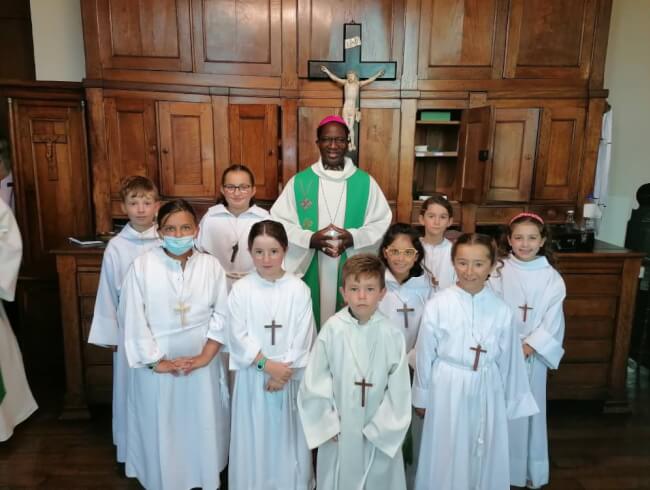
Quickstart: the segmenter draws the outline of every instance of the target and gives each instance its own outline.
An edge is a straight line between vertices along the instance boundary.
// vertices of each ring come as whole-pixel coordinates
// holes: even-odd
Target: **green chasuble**
[[[0,403],[2,403],[6,393],[4,385],[2,376],[2,372],[0,370]]]
[[[309,168],[295,175],[294,184],[294,190],[297,212],[300,225],[303,229],[315,232],[319,230],[318,216],[319,178],[310,166]],[[346,203],[344,229],[363,227],[368,201],[370,182],[369,174],[359,169],[354,172],[346,181]],[[320,328],[320,288],[318,266],[318,253],[316,250],[303,279],[311,290],[313,310],[318,331]],[[343,306],[343,300],[338,289],[341,284],[341,269],[347,258],[345,251],[340,257],[338,269],[337,290],[337,310]]]

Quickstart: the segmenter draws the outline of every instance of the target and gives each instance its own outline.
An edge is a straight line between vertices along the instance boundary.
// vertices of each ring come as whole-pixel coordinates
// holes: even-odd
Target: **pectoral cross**
[[[527,318],[527,311],[530,310],[534,309],[533,307],[529,307],[526,302],[523,306],[519,306],[518,308],[522,310],[523,310],[523,322],[526,322]]]
[[[476,371],[478,367],[480,357],[481,353],[486,353],[487,351],[483,349],[482,349],[480,344],[476,344],[478,345],[475,347],[470,347],[470,351],[471,350],[475,351],[475,358],[473,366],[473,370]]]
[[[275,332],[276,328],[282,328],[282,324],[276,324],[275,320],[272,320],[271,324],[263,326],[266,328],[270,328],[271,330],[271,344],[275,346]]]
[[[178,306],[174,308],[174,312],[175,311],[180,313],[181,325],[183,328],[186,324],[185,319],[185,312],[189,311],[190,310],[190,306],[185,303],[181,302],[179,302]]]
[[[407,302],[406,304],[405,302],[403,308],[399,308],[395,310],[398,312],[403,313],[404,319],[404,328],[408,329],[408,314],[409,312],[413,312],[415,310],[412,308],[408,308]]]
[[[365,401],[366,389],[367,389],[373,386],[373,384],[369,383],[366,382],[365,378],[362,378],[362,381],[358,381],[354,382],[355,385],[360,386],[362,391],[360,392],[362,393],[361,398],[361,407],[365,407]]]

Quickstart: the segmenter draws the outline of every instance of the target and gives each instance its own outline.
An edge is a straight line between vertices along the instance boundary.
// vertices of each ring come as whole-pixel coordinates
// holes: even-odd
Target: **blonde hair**
[[[376,277],[379,281],[381,288],[385,289],[385,267],[382,261],[376,255],[368,254],[359,254],[348,259],[342,267],[342,285],[345,286],[346,279],[351,276],[355,279],[359,279],[359,276],[364,275],[372,277]]]

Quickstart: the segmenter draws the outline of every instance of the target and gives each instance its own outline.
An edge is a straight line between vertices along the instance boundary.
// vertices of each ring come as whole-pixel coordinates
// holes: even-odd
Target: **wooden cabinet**
[[[491,140],[492,158],[487,168],[486,187],[486,201],[527,202],[530,198],[537,142],[539,115],[539,109],[525,108],[496,108],[494,112],[494,121]]]
[[[281,72],[281,46],[282,42],[281,21],[281,0],[251,0],[244,2],[228,0],[192,0],[194,61],[197,73],[267,76],[279,76]]]
[[[54,94],[44,91],[40,94],[36,91],[31,94],[33,98],[9,98],[11,140],[16,196],[17,218],[23,237],[24,248],[21,275],[36,277],[51,277],[55,275],[54,259],[49,253],[56,245],[69,236],[82,236],[91,233],[92,223],[84,109],[79,92],[63,94],[59,101]]]
[[[94,303],[100,274],[103,249],[86,249],[75,248],[69,245],[56,251],[56,262],[59,280],[59,288],[65,359],[66,387],[62,418],[69,419],[89,418],[88,403],[110,403],[112,392],[112,354],[110,349],[105,349],[90,345],[87,342],[94,309]]]
[[[539,147],[535,175],[535,185],[533,195],[533,200],[575,201],[577,194],[585,126],[585,108],[568,106],[556,108],[547,108],[543,110],[539,141]]]
[[[263,200],[274,200],[278,197],[279,165],[279,148],[281,144],[279,133],[279,109],[277,105],[247,104],[230,104],[229,112],[230,162],[243,164],[251,169],[256,178],[256,198]]]
[[[504,74],[504,78],[568,78],[585,80],[589,78],[597,15],[598,0],[573,0],[569,2],[562,0],[511,0],[510,4]]]
[[[212,109],[211,103],[198,103],[167,101],[158,101],[159,138],[161,157],[161,194],[170,197],[184,197],[213,198],[216,193],[215,160],[214,155]]]
[[[190,0],[86,0],[87,10],[96,10],[97,16],[93,19],[88,19],[87,22],[96,22],[102,69],[126,69],[188,71],[192,71],[192,60],[190,30]]]
[[[630,252],[598,241],[594,253],[571,253],[559,254],[558,267],[567,285],[567,295],[564,305],[566,328],[564,345],[566,353],[558,370],[549,372],[549,399],[603,399],[607,401],[606,409],[614,411],[627,408],[625,385],[628,352],[639,271],[643,254]]]
[[[502,73],[505,40],[507,0],[487,0],[478,2],[469,0],[423,0],[421,4],[418,69],[418,79],[487,79],[500,78]]]
[[[148,176],[154,182],[158,182],[158,153],[157,130],[155,104],[154,100],[112,97],[104,98],[104,111],[106,122],[106,137],[107,157],[110,168],[110,191],[112,200],[120,200],[119,193],[122,180],[127,176],[134,175]]]

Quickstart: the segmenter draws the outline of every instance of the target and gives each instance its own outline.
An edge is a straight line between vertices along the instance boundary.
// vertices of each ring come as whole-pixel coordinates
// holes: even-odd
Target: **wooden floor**
[[[551,468],[551,483],[545,489],[552,490],[650,489],[650,372],[645,368],[639,374],[630,368],[628,378],[628,390],[633,413],[626,415],[602,415],[602,404],[589,402],[554,402],[549,405]],[[60,399],[59,390],[49,387],[36,390],[41,408],[31,419],[18,428],[13,438],[0,445],[0,490],[41,488],[46,489],[141,489],[137,482],[121,476],[121,469],[114,461],[114,449],[111,442],[110,417],[108,407],[93,408],[93,420],[86,422],[64,422],[57,420]]]

